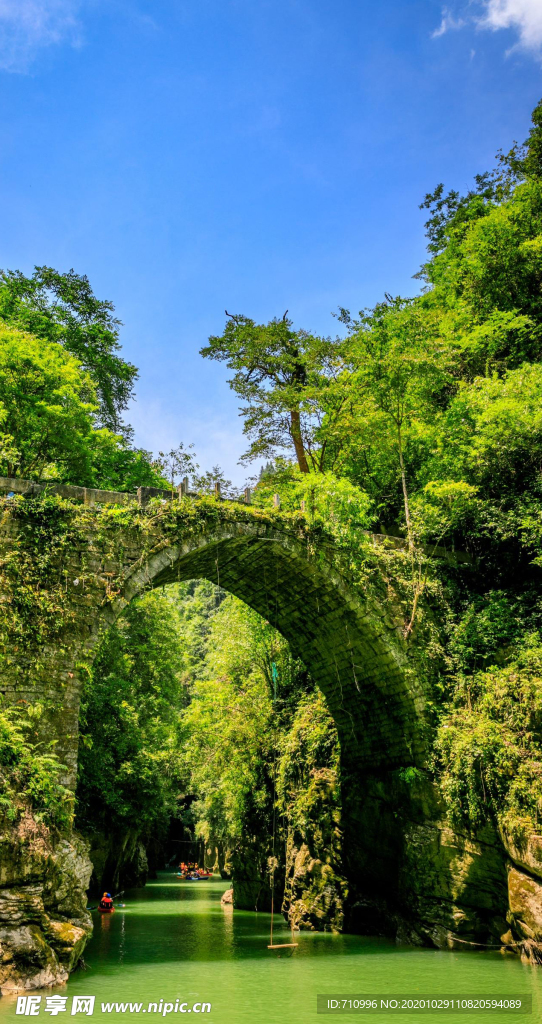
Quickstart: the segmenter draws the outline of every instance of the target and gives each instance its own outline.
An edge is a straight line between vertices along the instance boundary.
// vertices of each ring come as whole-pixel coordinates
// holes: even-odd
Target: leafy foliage
[[[43,342],[30,335],[4,327],[0,332],[0,425],[2,429],[0,455],[4,475],[15,476],[40,477],[46,466],[55,463],[75,476],[87,477],[89,459],[88,442],[92,429],[92,415],[96,407],[94,399],[95,390],[89,375],[82,371],[78,362],[57,344]]]
[[[33,728],[43,709],[39,706],[19,705],[0,708],[0,813],[13,822],[27,809],[31,809],[35,819],[43,821],[47,825],[61,828],[71,824],[71,804],[68,792],[62,782],[65,767],[54,753],[54,744],[45,747],[32,738]]]
[[[82,485],[124,490],[130,490],[142,486],[163,486],[161,472],[152,466],[147,452],[131,448],[123,436],[114,434],[105,427],[96,430],[94,416],[97,409],[95,385],[89,373],[83,370],[80,363],[61,346],[8,327],[0,327],[0,472],[6,476],[39,479],[45,476],[75,482]]]
[[[512,661],[500,668],[496,666],[459,680],[453,707],[439,729],[436,751],[441,766],[443,792],[447,798],[453,819],[462,827],[479,826],[489,820],[505,831],[520,846],[531,832],[538,830],[542,804],[542,646],[539,633],[526,637]]]
[[[210,337],[208,345],[202,348],[201,355],[225,362],[235,373],[229,383],[238,396],[249,403],[240,410],[245,419],[244,432],[252,441],[243,459],[250,461],[262,456],[268,458],[293,448],[300,472],[309,472],[309,465],[316,471],[323,470],[325,450],[317,444],[318,430],[321,420],[322,400],[333,403],[332,393],[340,408],[345,398],[337,394],[337,380],[342,368],[340,356],[341,344],[339,340],[321,339],[305,332],[292,330],[292,321],[284,314],[282,319],[274,319],[264,326],[243,315],[229,316],[223,335]]]
[[[242,844],[245,834],[257,834],[267,841],[270,834],[273,765],[278,734],[289,727],[299,697],[307,687],[312,689],[302,665],[293,659],[286,641],[260,616],[232,596],[227,596],[213,612],[206,638],[204,665],[197,668],[199,678],[189,680],[190,702],[182,714],[182,739],[192,792],[199,796],[192,808],[198,831],[207,841],[227,841],[232,846]],[[274,672],[279,681],[277,699],[274,701]]]
[[[63,274],[47,266],[35,267],[32,277],[27,277],[19,271],[1,271],[0,276],[0,320],[46,342],[57,342],[79,360],[94,382],[99,399],[101,423],[117,433],[121,425],[120,416],[132,395],[133,385],[137,376],[137,369],[118,355],[119,347],[118,336],[120,321],[115,318],[113,303],[95,298],[87,277],[76,274],[73,270]]]
[[[175,810],[184,777],[178,747],[178,714],[183,702],[182,671],[182,649],[175,606],[165,595],[153,593],[129,607],[125,616],[103,639],[85,687],[81,708],[81,744],[77,798],[77,823],[86,831],[112,829],[119,832],[136,820],[144,836],[165,825]]]

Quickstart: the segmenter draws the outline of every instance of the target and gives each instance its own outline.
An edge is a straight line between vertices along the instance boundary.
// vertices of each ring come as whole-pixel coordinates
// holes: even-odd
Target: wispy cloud
[[[80,39],[77,15],[80,0],[0,0],[0,69],[15,72],[25,72],[40,49],[66,41],[76,46]]]
[[[452,30],[456,30],[462,28],[466,23],[463,18],[455,18],[447,8],[444,8],[442,12],[442,18],[440,26],[432,33],[432,38],[437,38]]]
[[[452,30],[460,29],[470,24],[479,29],[488,29],[494,31],[505,29],[515,30],[519,35],[516,46],[539,53],[542,49],[542,0],[468,0],[462,14],[454,13],[447,7],[443,7],[441,24],[432,33],[432,38],[437,38]]]
[[[495,30],[510,28],[517,30],[519,34],[519,45],[527,49],[538,51],[542,49],[542,0],[485,0],[486,10],[484,16],[478,23],[483,27]]]

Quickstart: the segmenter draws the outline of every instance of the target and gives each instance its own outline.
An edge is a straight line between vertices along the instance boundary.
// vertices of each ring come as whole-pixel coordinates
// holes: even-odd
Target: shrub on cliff
[[[443,790],[454,823],[470,829],[490,820],[509,835],[520,845],[530,832],[537,830],[542,812],[542,644],[537,634],[526,637],[513,660],[503,667],[494,664],[486,670],[460,677],[452,706],[440,726],[437,737],[436,752]]]
[[[40,707],[25,706],[0,708],[0,812],[10,821],[15,821],[25,809],[30,808],[35,818],[53,826],[61,827],[71,824],[71,805],[68,792],[61,782],[66,769],[55,754],[53,746],[45,747],[42,743],[33,743],[30,737],[33,720],[41,711]]]

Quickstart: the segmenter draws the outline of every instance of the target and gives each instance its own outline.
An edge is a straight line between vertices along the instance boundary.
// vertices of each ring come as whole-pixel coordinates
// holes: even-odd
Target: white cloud
[[[502,29],[511,29],[516,31],[519,37],[517,46],[536,52],[542,51],[542,0],[468,0],[463,12],[464,16],[459,16],[446,7],[442,8],[442,19],[439,27],[433,31],[432,38],[438,38],[450,31],[474,24],[479,29],[489,29],[495,31]]]
[[[0,0],[0,68],[9,71],[25,71],[39,49],[66,41],[75,46],[79,40],[79,27],[76,15],[80,0]]]
[[[446,7],[442,12],[442,18],[440,26],[432,33],[432,38],[437,38],[452,30],[460,29],[466,24],[463,18],[455,18]]]
[[[525,48],[535,50],[542,48],[542,0],[485,0],[486,13],[480,22],[481,26],[496,30],[509,28],[516,29],[519,34],[519,44]]]

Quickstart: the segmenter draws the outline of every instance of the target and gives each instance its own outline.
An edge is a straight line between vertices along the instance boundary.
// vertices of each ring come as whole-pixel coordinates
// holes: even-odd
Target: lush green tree
[[[181,478],[195,473],[198,467],[196,463],[192,452],[193,444],[186,446],[181,442],[177,447],[167,452],[159,451],[157,459],[153,461],[153,466],[156,471],[161,473],[170,486],[172,499],[174,497],[176,485],[180,482]]]
[[[245,833],[261,832],[265,839],[269,836],[271,807],[271,779],[274,754],[274,733],[281,723],[290,716],[292,703],[296,703],[295,693],[306,678],[301,666],[292,657],[287,643],[268,622],[237,599],[228,596],[214,609],[206,638],[204,668],[190,684],[190,702],[182,714],[182,741],[193,792],[199,796],[192,808],[199,833],[208,841],[228,841],[231,845],[242,844]],[[274,672],[280,681],[280,696],[274,707]]]
[[[433,450],[428,459],[425,471],[430,478],[447,478],[451,480],[464,480],[475,486],[480,495],[507,501],[530,492],[540,494],[542,489],[540,470],[542,459],[542,363],[525,364],[503,374],[477,378],[471,383],[462,383],[442,418],[435,433]]]
[[[176,813],[178,799],[183,789],[184,774],[179,747],[178,716],[184,700],[183,673],[183,648],[175,605],[166,594],[154,592],[130,606],[125,615],[104,637],[84,688],[80,717],[81,740],[77,795],[77,823],[85,831],[121,831],[136,824],[145,837],[166,826],[170,817]]]
[[[519,184],[507,200],[499,204],[486,203],[473,220],[462,223],[460,227],[451,231],[446,246],[425,266],[426,278],[431,287],[426,299],[427,305],[435,305],[451,312],[450,326],[455,327],[460,338],[467,338],[470,331],[497,313],[519,314],[530,319],[508,327],[511,342],[509,352],[502,332],[507,320],[495,322],[495,329],[500,332],[498,353],[502,359],[508,356],[514,366],[523,358],[538,358],[540,351],[540,319],[542,311],[542,300],[540,295],[541,267],[540,249],[541,239],[542,181],[535,180]],[[529,328],[535,334],[527,344],[525,329]],[[520,328],[519,347],[514,344],[518,327]],[[492,332],[488,331],[488,344],[492,345]]]
[[[451,236],[464,229],[479,217],[484,217],[490,207],[500,205],[509,198],[516,185],[524,180],[542,180],[542,100],[532,112],[532,124],[527,141],[519,147],[516,142],[507,154],[500,152],[497,156],[497,164],[494,170],[475,175],[475,185],[463,196],[454,189],[445,194],[443,182],[437,185],[433,192],[426,195],[419,208],[429,210],[430,215],[426,224],[429,252],[432,257],[447,248]]]
[[[49,267],[36,267],[30,278],[18,271],[0,271],[0,320],[47,342],[57,342],[79,360],[94,382],[99,403],[98,412],[101,424],[118,433],[121,427],[121,416],[133,394],[133,386],[137,376],[136,368],[118,355],[120,347],[118,339],[120,322],[114,315],[114,306],[110,301],[96,299],[86,276],[76,274],[73,270],[63,274]]]
[[[271,704],[268,689],[260,673],[252,673],[240,685],[227,676],[197,681],[192,691],[190,704],[183,714],[181,736],[185,762],[189,777],[189,791],[197,796],[197,802],[192,806],[197,832],[207,842],[226,842],[231,848],[242,843],[248,825],[251,833],[260,832],[265,841],[269,833],[270,810],[269,789],[269,765],[272,760],[271,737]]]
[[[141,486],[164,486],[164,479],[151,463],[149,453],[132,448],[123,436],[114,434],[106,428],[94,428],[97,405],[95,384],[78,360],[59,345],[2,325],[0,329],[0,471],[7,476],[59,478],[76,484],[128,491]]]
[[[176,612],[178,616],[179,630],[183,645],[183,679],[188,695],[191,682],[195,679],[206,677],[206,658],[210,634],[214,617],[219,609],[221,604],[227,595],[219,586],[209,580],[194,580],[177,584],[172,590],[175,595]]]
[[[346,399],[335,386],[343,370],[342,347],[340,340],[322,339],[301,330],[293,331],[291,320],[285,315],[266,324],[259,324],[244,315],[228,315],[228,319],[222,336],[210,336],[208,345],[202,348],[201,355],[226,363],[235,373],[229,383],[238,396],[247,403],[241,410],[244,420],[244,431],[251,441],[249,450],[243,457],[247,462],[260,457],[269,458],[293,449],[300,471],[325,469],[325,447],[319,435],[322,418],[322,404],[325,394],[328,405],[338,412]]]
[[[444,537],[470,547],[475,536],[491,547],[515,531],[518,544],[524,535],[536,536],[532,508],[539,495],[538,450],[538,367],[542,360],[541,249],[542,181],[536,167],[542,115],[542,104],[533,113],[533,128],[527,144],[502,157],[495,171],[481,176],[467,196],[445,195],[441,186],[425,200],[432,214],[428,224],[430,258],[423,270],[426,291],[415,300],[387,300],[355,320],[343,309],[340,316],[351,332],[342,378],[349,378],[349,398],[335,427],[338,451],[334,473],[347,476],[370,495],[379,518],[388,529],[403,528],[412,548],[416,539],[437,542]]]
[[[82,485],[111,490],[133,492],[140,486],[166,488],[169,482],[162,474],[160,462],[153,459],[151,453],[142,449],[134,448],[123,434],[115,434],[107,428],[100,428],[92,431],[88,438],[89,470],[86,476],[73,477],[71,481]]]
[[[506,665],[494,665],[472,676],[459,676],[452,706],[441,722],[436,749],[437,765],[453,819],[462,827],[472,828],[489,821],[509,834],[519,846],[529,834],[538,830],[542,809],[542,647],[538,633],[526,636]]]
[[[333,535],[338,542],[346,545],[355,544],[360,533],[371,529],[376,518],[372,501],[364,490],[350,482],[347,478],[338,476],[330,472],[319,472],[301,473],[296,465],[277,458],[273,467],[263,474],[257,482],[251,500],[254,505],[262,507],[272,507],[277,494],[282,510],[301,513],[315,525],[320,525]]]
[[[397,474],[401,484],[406,532],[410,549],[414,546],[405,456],[406,434],[413,419],[420,425],[432,417],[449,382],[449,357],[438,330],[438,320],[415,301],[388,297],[385,302],[361,315],[358,320],[352,320],[347,311],[342,311],[342,318],[352,332],[350,342],[355,378],[360,404],[379,413],[388,424],[397,458]]]
[[[72,821],[72,806],[69,793],[62,781],[66,770],[56,754],[53,742],[48,747],[35,739],[35,727],[44,710],[41,705],[30,705],[22,701],[17,705],[0,707],[0,815],[10,822],[15,822],[26,812],[30,811],[35,819],[57,829],[69,827]]]
[[[0,331],[0,461],[4,475],[15,476],[40,477],[48,466],[55,465],[77,477],[86,478],[90,463],[89,444],[96,406],[94,385],[88,373],[83,371],[78,361],[60,346],[4,326]]]

